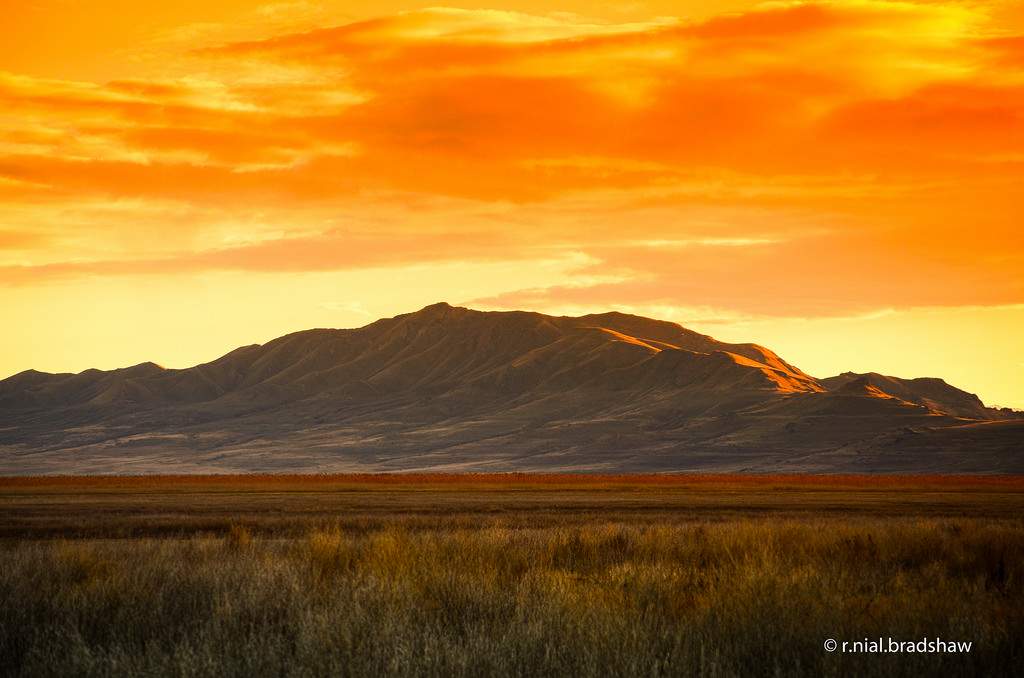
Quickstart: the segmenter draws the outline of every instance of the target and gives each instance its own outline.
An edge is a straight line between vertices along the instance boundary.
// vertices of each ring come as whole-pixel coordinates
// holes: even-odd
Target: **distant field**
[[[436,676],[865,675],[1017,675],[1024,662],[1024,477],[398,475],[394,476],[270,476],[25,478],[0,479],[0,675],[397,675]],[[824,651],[824,640],[852,641],[881,637],[907,641],[927,638],[973,642],[967,654],[856,654]]]
[[[1013,518],[1024,516],[1024,476],[608,475],[471,474],[467,475],[399,475],[71,477],[0,478],[0,538],[173,536],[225,532],[235,524],[265,535],[300,535],[312,528],[333,524],[360,531],[388,526],[445,528],[455,523],[470,527],[498,526],[581,525],[600,523],[660,524],[746,517],[964,517]]]

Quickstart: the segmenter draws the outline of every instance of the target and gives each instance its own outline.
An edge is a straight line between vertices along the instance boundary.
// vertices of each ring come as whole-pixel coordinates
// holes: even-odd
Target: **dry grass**
[[[820,506],[820,487],[706,491],[718,499],[680,505],[674,491],[653,492],[637,506],[626,500],[632,490],[582,492],[569,502],[561,489],[498,492],[459,499],[457,489],[429,491],[407,485],[371,496],[341,492],[351,512],[367,501],[377,507],[359,516],[301,512],[284,524],[252,510],[274,493],[235,503],[236,493],[223,494],[233,513],[215,530],[178,516],[164,535],[111,538],[94,524],[110,518],[114,507],[152,506],[151,520],[172,501],[149,486],[137,496],[119,493],[45,498],[51,507],[103,505],[104,510],[68,518],[85,538],[53,538],[60,530],[0,541],[0,675],[659,676],[1015,675],[1024,661],[1024,519],[1007,513],[1021,498],[1004,490],[908,487],[871,500],[879,491],[848,486],[823,504],[831,509],[796,510],[804,501]],[[913,641],[926,637],[974,642],[968,655],[859,655],[824,652],[824,639],[855,640],[881,636]],[[759,512],[738,511],[750,497],[775,508]],[[972,516],[956,518],[957,496]],[[991,515],[983,515],[978,496],[992,504]],[[317,491],[302,501],[319,501],[328,495]],[[838,510],[867,505],[871,510]]]
[[[497,526],[502,527],[585,526],[611,519],[635,524],[664,525],[742,517],[800,518],[869,516],[1014,518],[1024,514],[1024,477],[800,476],[627,476],[494,474],[482,475],[250,476],[54,478],[0,478],[0,539],[180,537],[198,533],[225,534],[234,526],[245,527],[254,534],[299,537],[318,525],[340,524],[349,531],[377,530],[400,525],[412,530]]]

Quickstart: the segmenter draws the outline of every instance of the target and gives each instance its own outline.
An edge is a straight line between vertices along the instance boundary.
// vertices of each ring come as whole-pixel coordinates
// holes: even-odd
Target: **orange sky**
[[[1024,3],[1003,0],[783,2],[501,2],[486,10],[390,0],[382,3],[195,0],[166,3],[35,0],[6,6],[0,37],[0,159],[0,376],[31,367],[52,371],[119,366],[150,359],[175,368],[209,360],[232,348],[312,326],[353,326],[440,300],[486,308],[525,308],[561,314],[616,309],[671,319],[723,339],[760,341],[817,376],[872,369],[900,376],[938,375],[996,405],[1024,407],[1024,237]]]

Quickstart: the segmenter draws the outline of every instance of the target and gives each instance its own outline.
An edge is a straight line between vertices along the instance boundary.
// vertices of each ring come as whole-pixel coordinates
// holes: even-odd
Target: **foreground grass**
[[[298,537],[235,528],[225,535],[165,539],[13,541],[0,548],[0,672],[11,675],[269,675],[414,676],[901,675],[1015,675],[1024,662],[1024,522],[1002,518],[724,518],[666,525],[618,521],[611,511],[602,522],[503,527],[483,524],[411,529],[400,524],[356,531],[326,524]],[[858,640],[880,636],[906,640],[937,637],[974,642],[969,655],[860,655],[824,652],[824,639]]]

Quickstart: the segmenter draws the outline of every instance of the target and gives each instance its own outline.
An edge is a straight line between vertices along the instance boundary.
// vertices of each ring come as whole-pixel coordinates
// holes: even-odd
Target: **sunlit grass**
[[[179,539],[92,540],[9,543],[0,553],[0,673],[17,675],[522,675],[816,675],[1014,675],[1024,656],[1024,522],[1001,519],[726,519],[671,525],[638,525],[609,516],[588,525],[517,527],[452,525],[444,529],[411,530],[401,523],[360,532],[329,524],[289,539],[255,533],[239,525],[220,537],[198,536]],[[967,656],[826,654],[824,639],[854,640],[880,636],[916,641],[924,636],[974,641],[974,651]]]

